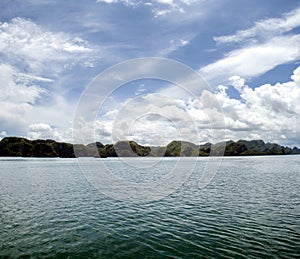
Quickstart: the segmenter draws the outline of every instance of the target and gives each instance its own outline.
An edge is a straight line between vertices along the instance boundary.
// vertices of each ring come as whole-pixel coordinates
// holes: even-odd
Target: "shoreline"
[[[82,144],[73,144],[55,141],[50,139],[44,140],[40,139],[36,140],[30,140],[25,138],[15,137],[5,137],[0,142],[0,157],[13,157],[52,158],[65,158],[88,157],[102,158],[117,157],[213,157],[228,156],[232,157],[251,156],[261,156],[292,155],[300,154],[300,149],[296,147],[292,148],[273,143],[266,143],[262,140],[250,140],[226,141],[215,144],[207,143],[199,145],[190,142],[177,140],[171,141],[167,146],[143,146],[134,141],[119,141],[114,144],[108,144],[104,145],[100,142],[91,143],[86,145]]]

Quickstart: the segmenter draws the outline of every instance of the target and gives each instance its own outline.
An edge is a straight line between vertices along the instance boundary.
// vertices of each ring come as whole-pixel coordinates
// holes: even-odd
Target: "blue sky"
[[[300,145],[299,134],[300,110],[299,106],[300,88],[300,2],[293,0],[240,1],[234,0],[153,0],[149,1],[127,0],[100,0],[74,1],[36,0],[10,1],[2,0],[0,5],[0,86],[3,94],[0,100],[0,137],[13,135],[35,138],[51,138],[62,141],[72,141],[72,125],[77,103],[84,90],[93,78],[109,67],[129,59],[145,57],[159,57],[173,59],[189,66],[200,74],[208,83],[221,108],[225,123],[225,139],[262,139],[287,145]],[[123,86],[109,96],[93,124],[96,139],[106,144],[122,138],[131,138],[143,144],[159,145],[168,143],[171,139],[180,138],[196,142],[212,141],[212,131],[216,130],[206,117],[203,96],[186,96],[173,85],[157,80],[143,79]],[[122,125],[135,116],[131,132],[122,132]],[[193,121],[198,132],[191,131],[192,126],[186,120],[187,114]],[[141,114],[142,109],[150,114]],[[174,121],[182,122],[175,126]]]

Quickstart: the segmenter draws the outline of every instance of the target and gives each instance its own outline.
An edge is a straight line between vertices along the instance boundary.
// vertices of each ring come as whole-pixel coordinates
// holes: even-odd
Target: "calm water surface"
[[[198,189],[198,181],[205,163],[210,163],[209,158],[200,158],[192,175],[176,192],[158,201],[134,204],[124,201],[115,200],[100,193],[88,182],[80,170],[76,159],[18,159],[0,158],[0,258],[40,257],[77,258],[295,258],[300,256],[300,156],[274,156],[272,157],[224,157],[221,167],[209,185],[203,189]],[[107,159],[104,163],[123,178],[137,182],[157,179],[176,163],[176,159],[165,159],[153,169],[130,168],[117,159]],[[85,161],[91,168],[95,166],[95,158]]]

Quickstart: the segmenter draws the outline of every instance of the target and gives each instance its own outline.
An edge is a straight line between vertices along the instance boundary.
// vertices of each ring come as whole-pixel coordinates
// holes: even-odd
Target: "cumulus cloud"
[[[233,35],[217,37],[215,39],[218,44],[229,43],[238,48],[230,51],[221,59],[201,69],[205,79],[226,78],[227,82],[219,85],[214,94],[205,92],[197,99],[183,96],[182,91],[174,91],[174,89],[165,89],[158,94],[150,94],[141,87],[137,96],[117,105],[122,108],[108,110],[104,115],[91,124],[85,124],[83,137],[93,131],[95,140],[108,143],[121,139],[133,139],[142,144],[160,145],[165,144],[174,139],[182,139],[200,143],[209,141],[216,142],[213,138],[214,131],[222,130],[222,125],[217,123],[223,115],[226,126],[226,139],[248,139],[261,138],[268,141],[275,141],[286,145],[300,144],[297,137],[300,114],[298,102],[300,98],[300,67],[295,70],[289,82],[274,85],[266,84],[253,89],[246,83],[248,78],[262,74],[278,65],[299,59],[300,34],[294,34],[299,23],[298,10],[275,20],[269,19],[261,21],[248,30],[240,31]],[[40,86],[52,82],[54,78],[62,72],[77,64],[84,66],[93,65],[93,46],[82,39],[63,33],[54,33],[46,30],[28,19],[18,18],[0,24],[0,52],[3,63],[0,67],[1,106],[0,117],[0,137],[12,134],[18,129],[18,135],[26,136],[30,138],[52,138],[63,141],[72,141],[72,129],[70,120],[75,109],[60,93],[51,96],[50,103],[40,103],[41,99],[49,97],[48,92]],[[150,1],[146,4],[155,13],[161,16],[170,12],[180,12],[197,1],[162,1]],[[191,39],[183,35],[166,40],[169,45],[165,53],[187,45]],[[97,0],[108,4],[119,3],[129,5],[146,5],[145,1]],[[237,89],[240,95],[240,100],[231,98],[228,93],[231,86]],[[212,97],[216,97],[224,112],[217,109]],[[149,65],[138,69],[150,70]]]
[[[5,64],[0,64],[0,87],[1,91],[0,100],[0,104],[1,108],[0,113],[0,124],[3,129],[4,130],[8,131],[16,127],[17,128],[25,123],[25,119],[24,115],[32,110],[33,106],[42,95],[46,93],[45,90],[34,84],[26,81],[21,81],[18,77],[19,71],[13,67],[9,65]]]
[[[244,79],[239,76],[233,76],[229,78],[229,80],[231,84],[238,92],[242,92],[243,88],[245,85],[245,79]]]
[[[50,125],[49,125],[45,123],[35,123],[37,124],[33,124],[29,125],[29,131],[27,134],[28,137],[33,139],[46,138],[46,139],[49,138],[53,137],[52,130],[53,132],[53,130]]]
[[[70,127],[65,127],[67,128],[62,127],[58,128],[45,123],[34,123],[36,124],[31,124],[28,126],[28,130],[25,136],[30,139],[54,139],[57,141],[63,141],[72,142],[72,128]]]
[[[36,123],[38,124],[33,124],[29,125],[30,130],[37,132],[47,132],[51,131],[51,126],[47,124],[43,123]]]
[[[80,64],[84,66],[88,64],[91,65],[93,61],[91,57],[93,51],[91,46],[87,42],[80,38],[63,33],[57,33],[49,32],[28,19],[20,18],[16,17],[9,22],[0,23],[0,52],[2,56],[2,61],[15,66],[21,66],[26,67],[26,70],[36,74],[45,74],[51,76],[55,76],[63,70],[71,67],[76,64]]]
[[[219,85],[215,93],[203,92],[199,99],[191,98],[173,98],[160,94],[148,94],[128,99],[120,107],[110,111],[96,121],[96,127],[93,123],[90,129],[97,131],[94,138],[108,144],[121,139],[133,139],[142,144],[155,145],[164,145],[175,139],[181,139],[199,143],[220,141],[224,140],[253,139],[262,139],[266,141],[277,142],[283,145],[300,145],[298,138],[299,134],[300,110],[298,103],[300,99],[300,66],[293,73],[290,81],[273,85],[269,84],[262,85],[254,89],[247,85],[246,80],[239,76],[231,77],[228,85]],[[234,99],[227,94],[230,87],[238,88],[241,99]],[[225,126],[219,123],[223,118]],[[222,109],[218,109],[214,99]]]
[[[213,107],[208,107],[204,110],[198,99],[193,99],[181,98],[177,99],[171,98],[165,95],[154,93],[150,93],[127,99],[124,103],[114,110],[107,111],[103,116],[99,117],[95,123],[82,123],[82,130],[79,135],[82,136],[95,136],[95,140],[99,140],[105,143],[110,143],[125,139],[131,139],[137,141],[142,144],[155,145],[164,145],[175,139],[180,139],[199,143],[209,141],[216,142],[215,135],[213,131],[215,126],[219,130],[216,123],[212,124],[214,119],[220,119],[217,115],[220,112]],[[89,140],[81,140],[84,142],[92,141],[89,137]],[[203,98],[210,99],[207,95]],[[212,102],[208,101],[209,105]],[[219,140],[223,140],[221,137]]]
[[[289,82],[262,85],[254,89],[247,85],[246,80],[239,76],[231,77],[229,85],[219,85],[217,90],[213,93],[204,91],[198,99],[192,98],[171,98],[165,95],[152,93],[133,97],[127,100],[114,109],[108,110],[93,122],[88,123],[83,120],[81,134],[83,143],[98,141],[105,143],[111,143],[121,139],[132,139],[142,144],[155,145],[164,145],[175,139],[181,139],[197,143],[212,142],[231,139],[235,140],[242,139],[261,139],[290,146],[299,145],[299,137],[300,109],[298,104],[300,97],[300,66],[293,73]],[[43,114],[25,127],[23,135],[33,139],[40,138],[51,138],[61,141],[67,141],[72,142],[72,128],[71,123],[61,124],[51,124],[43,120]],[[227,94],[230,87],[238,88],[241,99],[234,99]],[[8,131],[1,122],[1,137],[6,136]],[[225,122],[225,127],[218,123],[223,117]],[[21,110],[16,112],[15,117],[21,118]],[[218,133],[225,130],[225,134],[218,139]],[[216,109],[215,98],[222,109]],[[23,116],[27,116],[25,111],[23,106]],[[12,113],[9,118],[13,118]],[[51,116],[47,115],[47,120]]]
[[[300,67],[299,67],[295,69],[292,76],[291,77],[291,78],[294,82],[299,83],[300,81]]]
[[[11,135],[20,135],[32,138],[39,137],[46,137],[64,140],[71,140],[72,135],[70,129],[72,116],[75,104],[70,100],[65,99],[61,91],[57,92],[56,80],[61,79],[65,72],[77,65],[84,66],[92,66],[94,61],[93,59],[96,50],[87,42],[80,38],[65,33],[51,32],[47,30],[28,19],[20,18],[15,18],[8,22],[0,23],[0,54],[1,58],[0,69],[0,87],[1,91],[0,102],[1,109],[0,112],[0,130]]]
[[[31,82],[26,80],[22,80],[22,77],[19,77],[20,72],[13,67],[9,65],[5,64],[0,64],[0,86],[1,90],[0,101],[8,103],[13,103],[22,105],[23,104],[34,104],[37,99],[42,96],[40,95],[46,92],[45,90],[36,85],[32,84]]]
[[[36,77],[33,81],[32,77],[25,76],[16,68],[8,64],[0,64],[0,88],[1,92],[0,99],[0,124],[1,126],[0,131],[6,132],[10,135],[15,134],[25,136],[32,138],[41,138],[43,137],[59,139],[66,139],[71,140],[71,134],[69,128],[71,128],[71,123],[68,122],[72,117],[74,106],[66,101],[63,97],[52,95],[50,100],[48,91],[36,84]],[[45,98],[49,101],[45,103],[40,102]],[[55,126],[53,128],[45,123],[50,123]]]
[[[300,122],[300,109],[298,104],[300,99],[300,89],[299,78],[300,70],[298,66],[291,77],[291,81],[283,83],[278,83],[274,85],[268,84],[262,85],[254,89],[245,84],[245,80],[237,76],[231,79],[231,84],[240,91],[241,100],[230,98],[227,94],[228,86],[219,86],[216,96],[222,107],[225,119],[228,137],[234,139],[245,138],[250,140],[254,136],[269,141],[273,141],[289,145],[299,145],[298,137],[299,131],[297,126]]]

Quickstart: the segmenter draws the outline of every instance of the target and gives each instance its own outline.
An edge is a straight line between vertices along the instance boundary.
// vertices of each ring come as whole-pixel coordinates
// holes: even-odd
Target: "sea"
[[[217,159],[212,157],[188,158],[85,158],[81,159],[43,158],[0,158],[0,258],[300,258],[300,155],[282,156],[221,157]]]

